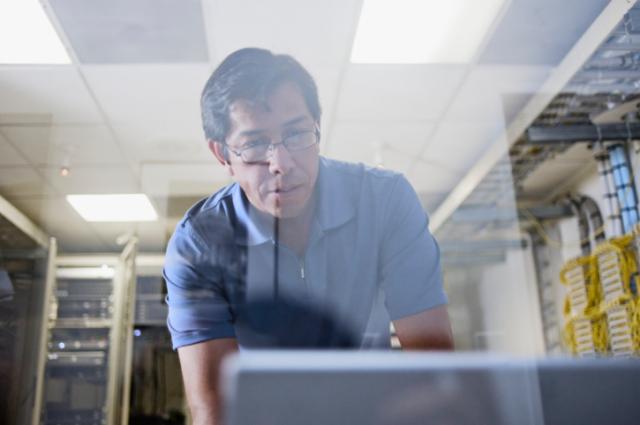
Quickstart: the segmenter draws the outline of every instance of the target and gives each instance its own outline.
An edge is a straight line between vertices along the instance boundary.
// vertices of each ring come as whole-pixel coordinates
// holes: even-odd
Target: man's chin
[[[275,217],[282,219],[285,219],[298,217],[304,213],[309,200],[298,196],[291,196],[287,197],[283,196],[281,197],[277,197],[270,206],[270,214]]]
[[[278,208],[274,209],[272,215],[277,218],[282,219],[286,219],[293,218],[297,217],[301,215],[304,209],[298,205],[293,206],[281,206]]]

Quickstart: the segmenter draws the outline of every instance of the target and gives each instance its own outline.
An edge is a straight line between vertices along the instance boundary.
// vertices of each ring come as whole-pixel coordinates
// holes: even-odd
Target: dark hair
[[[223,142],[230,128],[229,115],[230,104],[239,99],[243,99],[251,101],[264,102],[274,89],[283,82],[292,82],[298,85],[305,100],[306,105],[315,121],[320,121],[321,111],[315,82],[307,70],[291,56],[282,54],[274,54],[268,50],[256,48],[245,48],[236,51],[227,56],[210,77],[203,90],[201,98],[201,107],[204,132],[207,139]]]

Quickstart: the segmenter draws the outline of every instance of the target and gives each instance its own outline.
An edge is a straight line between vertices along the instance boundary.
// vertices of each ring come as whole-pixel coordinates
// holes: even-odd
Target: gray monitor
[[[366,425],[471,424],[475,425],[584,424],[640,424],[640,361],[629,361],[557,359],[537,360],[500,357],[484,354],[441,354],[382,352],[319,352],[299,351],[277,352],[256,351],[242,353],[227,360],[223,368],[224,414],[226,425]]]

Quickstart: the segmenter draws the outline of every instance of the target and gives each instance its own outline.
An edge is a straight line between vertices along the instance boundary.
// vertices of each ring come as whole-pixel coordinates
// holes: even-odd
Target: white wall
[[[452,293],[460,285],[474,286],[474,292],[464,298],[457,293],[452,298],[453,315],[460,319],[457,323],[463,324],[456,332],[460,339],[465,341],[464,349],[481,349],[518,355],[544,355],[545,347],[536,274],[530,247],[522,250],[509,250],[505,262],[467,270],[459,276],[447,276],[447,280],[452,283]],[[553,288],[552,293],[556,302],[556,316],[560,333],[564,325],[563,310],[566,288],[560,284],[559,272],[566,261],[581,255],[578,222],[574,216],[554,222],[545,223],[544,227],[549,249],[549,271],[553,278]],[[605,227],[607,237],[611,237],[612,225],[606,222],[603,200],[603,186],[596,169],[591,165],[591,171],[587,170],[580,180],[567,192],[590,196],[598,203],[605,219]],[[640,170],[640,155],[632,154],[632,163],[635,169]],[[457,298],[465,301],[467,305],[456,305]],[[638,176],[636,172],[636,186],[638,186]]]
[[[486,348],[490,351],[500,352],[518,355],[544,355],[544,344],[533,260],[529,247],[521,250],[512,250],[508,251],[505,262],[487,267],[482,270],[479,295],[484,317],[484,330],[486,334]]]

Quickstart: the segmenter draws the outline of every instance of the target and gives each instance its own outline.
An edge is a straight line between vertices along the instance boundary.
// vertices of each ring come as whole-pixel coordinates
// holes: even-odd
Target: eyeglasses
[[[320,134],[318,128],[311,130],[307,130],[297,131],[284,137],[279,143],[273,143],[267,138],[257,140],[246,143],[242,148],[235,150],[230,147],[225,143],[226,148],[237,156],[241,158],[243,162],[249,164],[266,162],[272,155],[277,146],[281,144],[290,152],[295,152],[307,149],[319,142]]]

